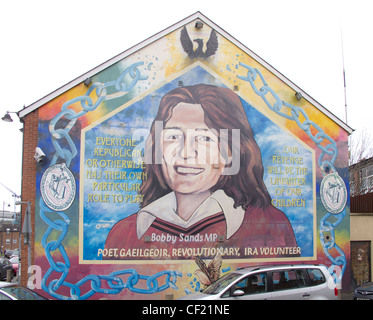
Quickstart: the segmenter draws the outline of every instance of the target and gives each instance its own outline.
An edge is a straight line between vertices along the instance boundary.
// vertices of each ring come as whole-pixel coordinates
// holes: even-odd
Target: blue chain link
[[[66,102],[62,105],[61,110],[50,122],[49,129],[52,139],[52,143],[56,151],[51,161],[51,165],[55,164],[59,158],[63,159],[67,167],[69,167],[72,160],[77,154],[77,150],[73,141],[69,134],[69,132],[75,124],[77,119],[89,112],[95,110],[100,106],[102,102],[120,97],[128,93],[141,80],[145,80],[149,77],[140,74],[139,66],[143,65],[143,62],[138,62],[133,64],[124,70],[115,81],[111,81],[104,84],[99,82],[93,83],[87,91],[85,95],[74,98]],[[56,125],[63,116],[69,121],[65,128],[56,129]],[[69,107],[77,103],[79,102],[82,109],[81,111],[77,112]],[[60,141],[64,138],[70,149],[62,148]],[[107,88],[114,87],[117,91],[109,95],[107,93]],[[92,92],[96,93],[97,98],[95,102],[91,97]],[[128,86],[125,81],[128,74],[131,81]]]
[[[305,111],[301,107],[295,106],[281,100],[278,94],[270,88],[259,70],[241,62],[238,64],[247,70],[247,75],[243,76],[237,75],[239,79],[249,82],[255,93],[263,99],[269,109],[281,116],[289,120],[295,121],[298,126],[302,129],[321,151],[318,161],[319,166],[324,176],[327,168],[331,168],[332,172],[337,172],[334,166],[338,153],[338,149],[335,141],[325,133],[323,129],[310,119]],[[335,235],[334,230],[341,222],[346,214],[346,208],[340,214],[332,214],[328,212],[320,221],[320,239],[325,254],[332,264],[328,269],[334,278],[337,284],[341,282],[346,266],[346,256],[339,246],[335,242]],[[335,248],[339,254],[338,258],[334,258],[329,251]],[[336,266],[343,266],[339,275],[336,274],[335,270]],[[267,97],[267,93],[271,95],[275,102],[272,105]],[[311,126],[315,128],[317,132],[314,136],[311,130]],[[337,220],[333,223],[327,220],[332,217]],[[261,82],[259,86],[256,85],[257,82]],[[256,80],[259,75],[260,81]],[[321,144],[326,141],[326,145]],[[324,158],[329,155],[329,159]]]
[[[96,293],[111,294],[119,294],[123,289],[127,289],[133,292],[143,294],[151,294],[165,290],[169,288],[178,289],[176,285],[177,277],[183,276],[179,271],[164,270],[149,276],[138,274],[136,270],[132,269],[121,270],[113,272],[108,275],[89,275],[83,278],[74,284],[66,281],[71,266],[69,258],[62,243],[67,233],[70,221],[67,215],[62,212],[56,212],[47,207],[42,199],[40,199],[40,216],[44,222],[48,225],[48,227],[42,238],[41,243],[50,266],[42,280],[42,288],[52,296],[58,299],[68,300],[75,299],[84,300],[89,298]],[[70,288],[70,297],[62,295],[56,292],[62,286]],[[89,283],[91,288],[88,292],[82,293],[81,288],[85,283]],[[62,261],[55,261],[53,254],[56,250],[62,256]],[[60,273],[59,279],[54,279],[47,283],[53,272]],[[56,230],[60,232],[57,240],[48,240],[52,232],[55,236]],[[49,213],[59,216],[56,220],[49,219],[45,213]],[[135,287],[140,281],[145,282],[147,289]],[[119,276],[122,275],[130,275],[125,283]],[[158,283],[161,277],[165,277],[163,286]],[[104,288],[102,284],[107,284],[108,288]]]

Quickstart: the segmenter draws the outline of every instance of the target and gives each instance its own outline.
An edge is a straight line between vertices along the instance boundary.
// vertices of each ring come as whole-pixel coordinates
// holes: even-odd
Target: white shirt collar
[[[238,230],[242,223],[244,216],[244,211],[241,207],[237,208],[233,207],[234,202],[232,198],[228,197],[223,190],[217,190],[198,207],[189,220],[185,221],[176,214],[176,198],[174,192],[172,192],[156,200],[138,212],[137,217],[137,235],[139,239],[144,235],[156,218],[158,218],[181,227],[187,228],[207,217],[222,211],[225,217],[227,227],[226,236],[228,239]]]

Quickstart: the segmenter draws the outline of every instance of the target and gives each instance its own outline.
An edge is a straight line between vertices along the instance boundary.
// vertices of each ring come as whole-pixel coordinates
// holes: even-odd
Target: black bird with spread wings
[[[185,26],[181,31],[180,38],[181,43],[184,50],[190,58],[207,58],[215,54],[217,50],[218,46],[218,40],[216,32],[213,30],[211,31],[209,39],[206,44],[206,51],[204,51],[203,46],[203,39],[199,39],[199,38],[192,40],[198,44],[198,47],[194,50],[192,41]]]

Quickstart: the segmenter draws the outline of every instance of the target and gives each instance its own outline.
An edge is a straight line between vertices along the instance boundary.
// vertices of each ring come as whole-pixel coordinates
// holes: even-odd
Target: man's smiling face
[[[200,104],[179,103],[173,110],[172,116],[166,124],[162,134],[162,145],[163,155],[162,170],[168,185],[173,191],[185,194],[195,194],[209,190],[216,184],[224,169],[225,162],[220,154],[219,147],[219,139],[216,130],[208,128],[204,121],[204,112]]]

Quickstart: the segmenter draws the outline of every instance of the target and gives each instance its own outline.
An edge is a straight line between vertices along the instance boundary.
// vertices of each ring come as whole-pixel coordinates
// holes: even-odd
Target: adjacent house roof
[[[301,93],[303,98],[308,101],[335,122],[346,131],[350,134],[353,132],[353,129],[306,93],[269,64],[240,42],[234,38],[228,33],[215,24],[201,13],[197,12],[173,25],[125,51],[110,59],[98,66],[83,74],[79,77],[59,88],[28,106],[17,112],[21,119],[31,112],[70,89],[103,70],[141,49],[156,41],[179,28],[197,19],[208,25],[218,33],[225,37],[238,47],[257,61],[279,78],[295,91]]]

